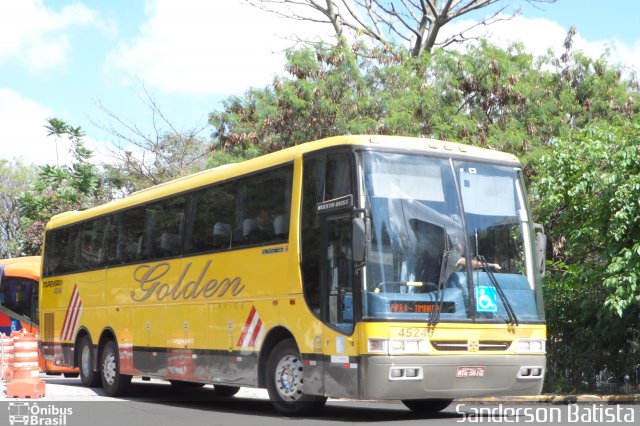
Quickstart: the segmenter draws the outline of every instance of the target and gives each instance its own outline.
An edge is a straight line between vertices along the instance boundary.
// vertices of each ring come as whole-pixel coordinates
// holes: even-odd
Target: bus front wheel
[[[111,397],[121,395],[125,393],[131,381],[132,376],[128,375],[124,375],[120,373],[119,362],[119,355],[117,347],[114,341],[110,340],[106,342],[106,343],[102,351],[101,364],[101,376],[102,384],[106,394]]]
[[[452,399],[419,399],[415,400],[402,400],[402,402],[405,406],[411,410],[416,413],[425,414],[431,414],[439,412],[445,409],[452,401]]]
[[[327,398],[323,396],[304,394],[303,362],[295,343],[292,339],[286,339],[276,345],[268,357],[266,372],[266,380],[267,388],[271,402],[275,409],[284,415],[295,416],[310,414],[322,408]]]
[[[78,346],[79,352],[79,373],[82,384],[86,387],[100,387],[100,376],[94,369],[94,350],[89,336],[85,335],[81,339]]]

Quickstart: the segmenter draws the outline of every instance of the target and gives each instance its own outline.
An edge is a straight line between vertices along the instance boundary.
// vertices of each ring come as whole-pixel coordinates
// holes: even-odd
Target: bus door
[[[352,231],[352,222],[351,209],[325,215],[321,215],[321,260],[322,294],[321,301],[322,317],[325,324],[323,332],[324,374],[325,393],[332,396],[350,396],[357,395],[358,389],[358,365],[356,361],[357,349],[353,339],[354,323],[353,270],[351,235]]]

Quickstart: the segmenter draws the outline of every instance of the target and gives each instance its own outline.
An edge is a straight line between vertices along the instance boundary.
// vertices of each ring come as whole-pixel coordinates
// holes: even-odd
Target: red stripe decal
[[[254,314],[255,316],[256,312],[255,306],[252,306],[249,316],[246,321],[236,346],[242,346],[242,344],[253,320]]]
[[[78,286],[74,286],[68,306],[66,311],[62,329],[61,334],[61,339],[64,339],[64,336],[68,320],[68,319],[70,308],[73,302],[73,299],[75,295],[76,287]]]
[[[77,287],[77,285],[75,285],[71,295],[63,323],[61,334],[61,340],[69,340],[72,338],[72,334],[78,321],[79,317],[80,309],[82,305]]]
[[[256,325],[250,340],[249,345],[250,346],[255,346],[257,338],[259,334],[263,327],[262,322],[259,318],[258,321]]]
[[[71,340],[73,332],[78,322],[80,309],[82,305],[77,292],[76,291],[77,298],[76,296],[76,301],[72,309],[70,319],[67,330],[67,335],[66,340]]]

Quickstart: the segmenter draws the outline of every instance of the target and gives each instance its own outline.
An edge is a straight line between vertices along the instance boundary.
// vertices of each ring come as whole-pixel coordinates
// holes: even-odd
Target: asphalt
[[[565,404],[583,403],[588,404],[640,404],[640,394],[614,395],[601,395],[585,394],[573,395],[544,394],[532,396],[492,397],[465,399],[455,400],[462,403],[490,404],[507,403],[522,403]],[[61,376],[48,376],[41,373],[40,377],[46,384],[45,396],[37,400],[46,401],[113,401],[119,399],[105,396],[100,388],[87,388],[82,386],[78,378],[65,378]],[[263,389],[241,388],[237,395],[237,397],[268,400],[267,392]],[[171,385],[166,382],[158,380],[145,381],[135,377],[132,383],[137,386],[148,385],[156,385],[160,391],[159,395],[163,395],[162,390]],[[0,400],[11,401],[19,400],[6,397],[6,383],[0,379]],[[157,393],[151,392],[151,397]]]

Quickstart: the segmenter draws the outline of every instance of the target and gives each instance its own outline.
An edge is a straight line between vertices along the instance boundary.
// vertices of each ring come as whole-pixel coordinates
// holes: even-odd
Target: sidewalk
[[[640,404],[640,394],[616,395],[595,395],[589,394],[569,395],[544,394],[532,396],[504,396],[500,397],[468,398],[458,399],[455,401],[464,402],[485,403],[489,404],[502,403],[539,403],[565,405],[578,403],[591,404]]]

